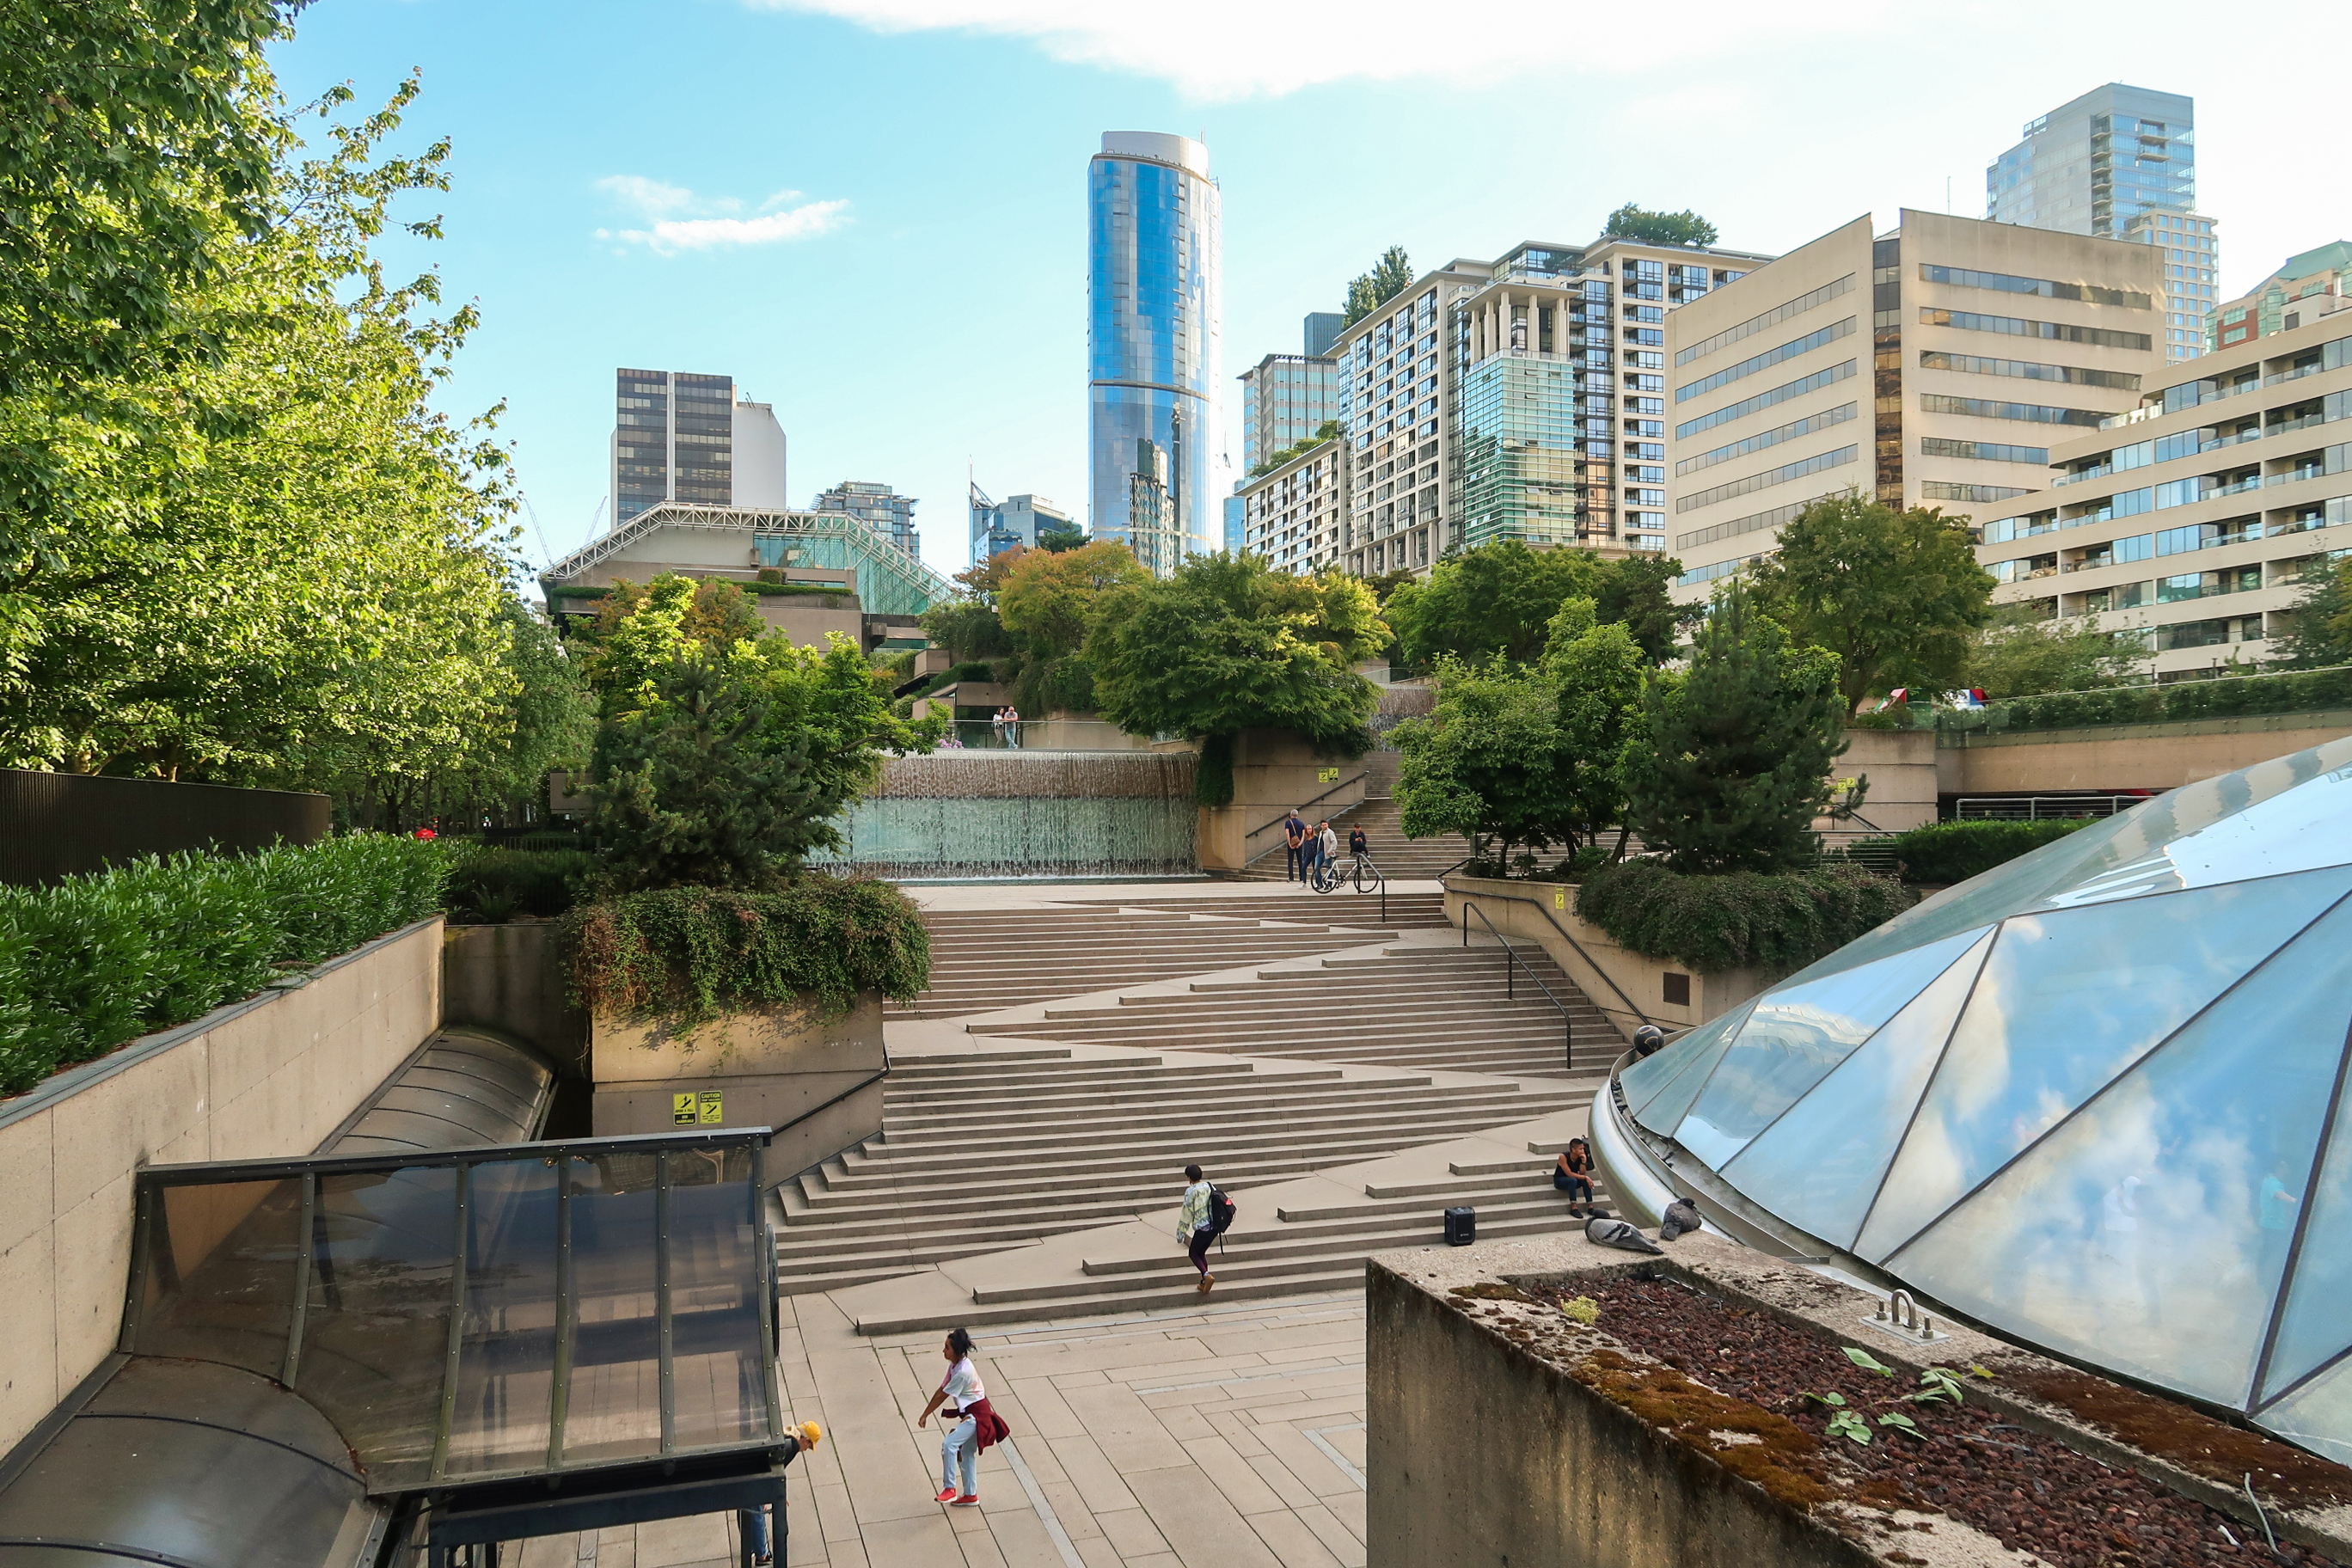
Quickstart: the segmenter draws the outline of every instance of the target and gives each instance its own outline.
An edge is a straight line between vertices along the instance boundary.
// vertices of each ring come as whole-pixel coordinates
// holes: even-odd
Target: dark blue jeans
[[[1286,854],[1286,879],[1304,879],[1307,864],[1305,846],[1288,846]]]

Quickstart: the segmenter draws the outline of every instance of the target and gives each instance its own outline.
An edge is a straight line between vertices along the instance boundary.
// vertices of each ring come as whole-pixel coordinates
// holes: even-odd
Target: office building
[[[1269,354],[1238,378],[1243,388],[1243,476],[1251,475],[1274,454],[1308,439],[1339,415],[1339,362],[1328,356]]]
[[[1662,247],[1605,236],[1588,247],[1525,243],[1492,263],[1460,258],[1426,276],[1344,331],[1334,349],[1342,364],[1341,418],[1352,458],[1342,559],[1351,572],[1424,571],[1444,552],[1511,538],[1539,547],[1577,546],[1613,554],[1662,546],[1664,536],[1664,338],[1669,314],[1771,259],[1759,254],[1701,247]]]
[[[698,505],[782,508],[786,503],[786,439],[770,405],[740,401],[730,376],[625,368],[616,371],[615,416],[609,467],[613,526],[619,527],[652,506],[671,502]]]
[[[909,556],[920,559],[919,542],[914,521],[915,498],[898,495],[887,484],[845,480],[816,496],[810,510],[820,512],[838,512],[860,519]]]
[[[2204,318],[2216,301],[2218,237],[2214,219],[2196,212],[2193,99],[2110,82],[2026,124],[2021,142],[1987,168],[1987,219],[2146,244],[2163,249],[2166,324],[2157,334],[2168,360],[2190,359],[2202,351]]]
[[[1095,538],[1127,542],[1148,570],[1168,575],[1186,554],[1216,549],[1221,529],[1222,468],[1221,239],[1220,192],[1211,177],[1206,146],[1180,135],[1107,132],[1088,172],[1089,525]]]
[[[2195,212],[2193,99],[2110,82],[2026,123],[2020,142],[1987,168],[1987,220],[2101,237],[2122,238],[2131,219],[2146,211]]]
[[[2341,240],[2290,258],[2277,271],[2247,295],[2216,307],[2205,327],[2210,348],[2236,347],[2255,339],[2302,326],[2352,305],[2352,243]]]
[[[2290,623],[2303,572],[2352,548],[2352,312],[2327,314],[2193,361],[2193,379],[2152,378],[2128,413],[2053,446],[2050,489],[1984,514],[1982,557],[1999,581],[1996,601],[2032,604],[2042,616],[2085,616],[2141,641],[2158,679],[2194,678],[2220,665],[2266,658]]]
[[[1244,510],[1240,548],[1266,558],[1276,570],[1299,574],[1320,572],[1342,564],[1348,511],[1348,444],[1336,436],[1310,446],[1272,469],[1245,480],[1236,498]]]
[[[2200,215],[2160,210],[2141,212],[2129,220],[2122,238],[2158,247],[2164,255],[2165,326],[2159,334],[2168,362],[2196,358],[2206,347],[2206,321],[2214,309],[2218,240],[2213,219]]]
[[[1339,312],[1310,312],[1304,319],[1304,353],[1310,358],[1327,358],[1331,355],[1339,335],[1347,323],[1344,314]]]
[[[1223,528],[1222,549],[1229,553],[1240,553],[1245,547],[1246,508],[1244,497],[1237,487],[1236,492],[1224,498],[1223,504]]]
[[[2047,487],[2051,447],[2134,407],[2161,375],[2162,256],[2146,245],[1905,209],[1895,230],[1879,237],[1864,216],[1667,316],[1670,550],[1685,568],[1676,595],[1704,600],[1717,580],[1769,552],[1779,529],[1816,500],[1854,489],[1895,506],[1927,505],[1981,519],[1990,508]]]
[[[1070,515],[1042,496],[1026,493],[994,500],[974,483],[970,490],[971,564],[978,565],[1013,548],[1036,549],[1041,531],[1075,531],[1077,526]]]

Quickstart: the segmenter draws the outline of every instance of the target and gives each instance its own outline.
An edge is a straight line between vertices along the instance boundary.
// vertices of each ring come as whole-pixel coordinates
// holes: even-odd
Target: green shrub
[[[586,886],[599,867],[598,857],[581,849],[530,850],[484,847],[459,859],[447,885],[446,904],[453,921],[502,923],[520,915],[551,919],[563,914],[587,896]]]
[[[236,857],[193,853],[143,859],[108,872],[73,877],[47,888],[0,888],[0,1093],[19,1093],[62,1068],[89,1060],[140,1035],[191,1021],[268,984],[281,965],[309,966],[436,912],[454,857],[446,846],[410,838],[359,834]]]
[[[1670,870],[1659,858],[1644,858],[1593,872],[1578,889],[1577,910],[1617,942],[1646,957],[1680,962],[1703,973],[1750,967],[1783,973],[1800,969],[1900,913],[1915,900],[1898,882],[1848,865],[1780,873],[1683,874]]]
[[[2033,731],[2352,708],[2352,667],[2327,669],[2052,693],[2000,701],[1980,710],[1938,711],[1937,725],[1947,732]]]
[[[729,1013],[810,998],[829,1016],[844,1013],[860,993],[877,992],[895,1001],[910,1001],[929,984],[929,940],[913,903],[891,883],[808,874],[774,891],[751,894],[693,886],[639,892],[575,909],[565,920],[561,937],[574,1000],[595,1015],[646,1022],[687,1037]]]
[[[2032,821],[1970,820],[1927,824],[1888,838],[1905,879],[1916,882],[1954,883],[1965,880],[2085,826],[2091,818]]]

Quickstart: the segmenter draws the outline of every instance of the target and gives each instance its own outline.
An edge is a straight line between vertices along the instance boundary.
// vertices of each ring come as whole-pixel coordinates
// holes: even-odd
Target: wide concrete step
[[[1353,1266],[1319,1267],[1267,1279],[1223,1283],[1204,1298],[1192,1284],[1132,1290],[1102,1290],[1055,1301],[1052,1313],[1057,1318],[1105,1313],[1125,1314],[1180,1310],[1191,1306],[1240,1300],[1255,1300],[1291,1295],[1357,1289],[1361,1288],[1365,1273],[1360,1261]],[[959,1326],[986,1326],[1034,1320],[1040,1313],[1035,1304],[1017,1301],[991,1306],[961,1304],[950,1313],[917,1309],[902,1312],[887,1310],[855,1320],[855,1330],[861,1335],[896,1335]]]
[[[1310,1132],[1290,1120],[1275,1118],[1211,1123],[1165,1120],[1119,1130],[1118,1141],[1131,1145],[1147,1142],[1167,1152],[1213,1149],[1242,1150],[1291,1144],[1310,1147],[1362,1135],[1392,1136],[1402,1142],[1423,1142],[1576,1107],[1573,1096],[1536,1092],[1516,1100],[1426,1110],[1320,1118]],[[879,1140],[868,1140],[868,1150],[887,1152],[894,1164],[923,1153],[973,1162],[983,1156],[1035,1169],[1017,1157],[1024,1152],[1048,1154],[1072,1147],[1076,1141],[1064,1131],[1026,1132],[1013,1137],[978,1138],[967,1128],[887,1130]]]

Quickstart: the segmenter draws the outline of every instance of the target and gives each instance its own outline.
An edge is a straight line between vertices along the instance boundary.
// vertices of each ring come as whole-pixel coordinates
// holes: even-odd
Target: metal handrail
[[[1526,903],[1537,909],[1562,939],[1609,986],[1629,1011],[1644,1025],[1654,1022],[1622,988],[1601,965],[1598,963],[1575,938],[1558,922],[1540,900],[1521,895],[1505,893],[1481,892],[1476,894],[1461,893],[1465,910],[1473,907],[1471,900],[1475,898],[1485,898]]]
[[[1516,963],[1527,971],[1546,997],[1562,1016],[1564,1035],[1564,1063],[1566,1070],[1573,1073],[1573,1015],[1551,992],[1541,978],[1494,925],[1490,919],[1465,900],[1463,921],[1463,946],[1467,948],[1468,917],[1475,912],[1501,945],[1507,955],[1505,969],[1507,999],[1515,1000],[1512,964]]]
[[[1245,860],[1257,858],[1245,853],[1249,840],[1270,828],[1280,826],[1295,810],[1301,813],[1335,795],[1341,793],[1351,785],[1368,779],[1370,769],[1366,769],[1355,775],[1340,782],[1298,806],[1286,809],[1284,814],[1245,832],[1244,837]]]

